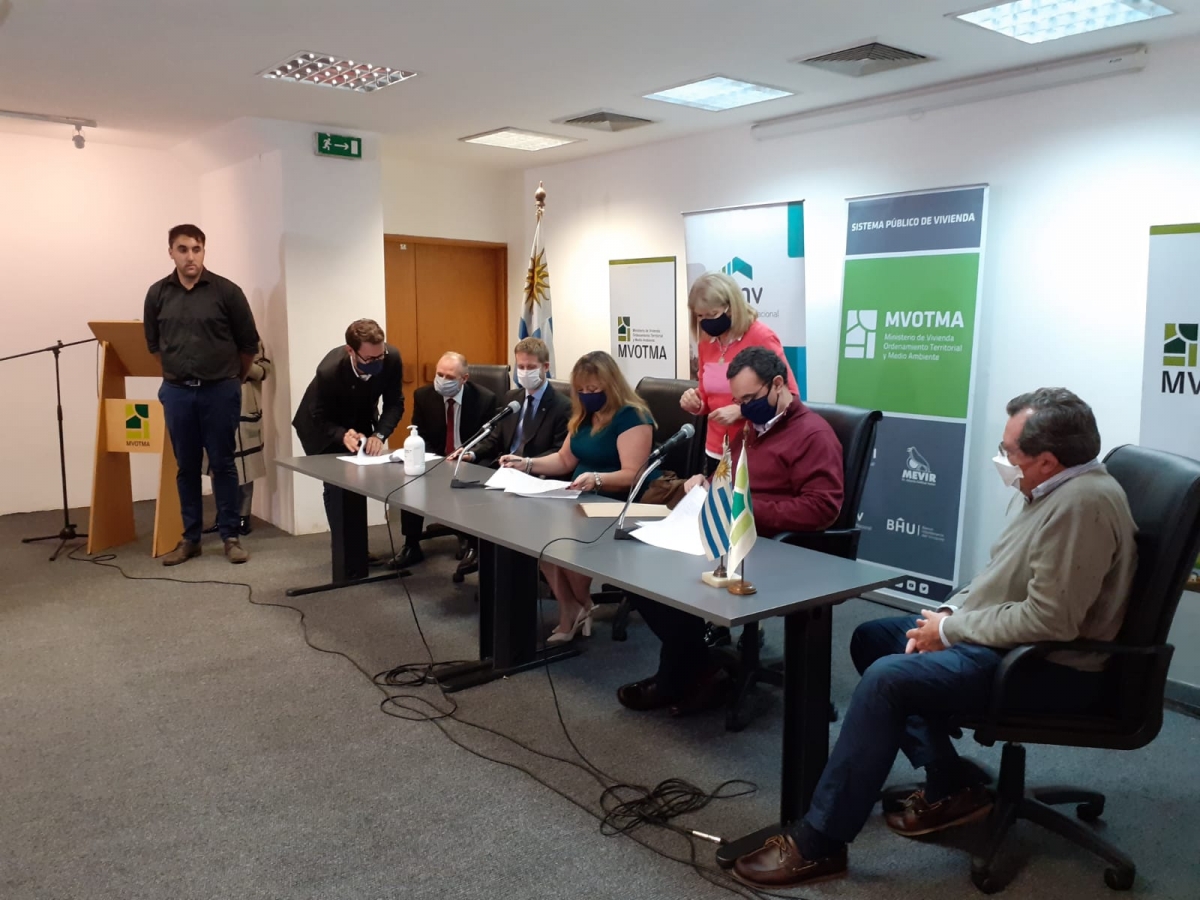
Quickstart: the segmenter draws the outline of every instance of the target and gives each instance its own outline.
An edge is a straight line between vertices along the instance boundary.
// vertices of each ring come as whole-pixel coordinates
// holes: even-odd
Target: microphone
[[[509,415],[518,413],[521,409],[521,402],[513,400],[498,412],[483,427],[489,429],[494,426],[500,421]]]
[[[463,456],[488,435],[497,423],[506,417],[520,411],[521,407],[520,401],[513,400],[500,410],[486,423],[462,447],[452,476],[451,483],[451,488],[472,488],[483,487],[479,481],[462,481],[458,479],[458,470],[463,460]]]
[[[663,458],[673,447],[680,443],[690,440],[695,435],[695,427],[690,423],[686,423],[673,435],[650,454],[649,461]]]

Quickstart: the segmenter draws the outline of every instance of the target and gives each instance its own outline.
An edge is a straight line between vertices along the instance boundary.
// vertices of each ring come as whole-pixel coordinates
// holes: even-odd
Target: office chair
[[[702,416],[695,416],[683,410],[679,402],[683,393],[698,385],[694,381],[648,377],[643,377],[638,384],[635,391],[647,405],[655,421],[653,444],[657,447],[673,435],[686,423],[692,423],[696,430],[691,440],[669,450],[660,470],[673,472],[684,479],[702,470],[707,419]],[[612,621],[612,640],[626,641],[628,621],[632,608],[624,592],[609,585],[603,585],[600,592],[591,594],[594,603],[619,603]]]
[[[511,367],[507,364],[471,364],[469,368],[469,376],[471,381],[490,390],[495,394],[497,402],[497,409],[501,405],[505,394],[515,387],[511,375]]]
[[[842,508],[837,519],[830,528],[819,532],[787,532],[775,536],[775,540],[852,560],[856,559],[861,532],[857,524],[857,516],[870,468],[878,423],[882,418],[882,412],[835,404],[808,403],[808,408],[820,416],[831,426],[843,449],[844,493]],[[763,664],[760,659],[761,647],[759,622],[745,625],[736,650],[737,660],[733,666],[734,688],[727,711],[726,730],[737,732],[743,729],[751,719],[747,712],[748,698],[757,682],[783,687],[782,661]]]
[[[1041,642],[1010,649],[996,673],[990,706],[986,715],[955,722],[974,731],[974,740],[988,747],[1004,741],[994,809],[988,821],[988,838],[984,851],[972,859],[971,881],[984,893],[994,893],[1004,886],[993,871],[1005,839],[1015,820],[1027,818],[1108,861],[1103,880],[1114,890],[1130,889],[1136,872],[1133,860],[1086,826],[1052,807],[1076,803],[1076,814],[1084,823],[1098,820],[1105,810],[1105,796],[1093,790],[1064,786],[1026,788],[1026,743],[1121,750],[1139,749],[1155,739],[1162,725],[1165,685],[1174,647],[1166,642],[1182,591],[1200,550],[1200,462],[1157,450],[1127,444],[1110,452],[1104,460],[1109,472],[1125,490],[1137,529],[1138,564],[1123,625],[1116,641]],[[1025,660],[1041,658],[1060,649],[1110,653],[1109,675],[1114,687],[1112,708],[1103,713],[1019,714],[1006,711],[1006,694],[1013,671]]]

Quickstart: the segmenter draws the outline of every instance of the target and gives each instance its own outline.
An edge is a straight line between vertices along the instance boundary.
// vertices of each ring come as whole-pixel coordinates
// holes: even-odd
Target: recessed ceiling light
[[[268,79],[336,88],[358,92],[369,93],[414,77],[414,72],[366,63],[359,63],[331,55],[309,52],[301,52],[259,73],[263,77]]]
[[[580,139],[543,134],[507,127],[475,135],[461,138],[460,141],[526,151],[539,151],[580,141]]]
[[[720,111],[793,95],[794,92],[737,80],[717,75],[642,96],[648,99],[657,100],[712,111]]]
[[[985,28],[1030,44],[1034,44],[1174,14],[1173,11],[1149,0],[1018,0],[971,12],[951,15],[961,20]]]

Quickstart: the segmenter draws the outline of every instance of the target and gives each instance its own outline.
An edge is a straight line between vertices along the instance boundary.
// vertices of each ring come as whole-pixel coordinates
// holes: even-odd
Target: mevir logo
[[[150,436],[149,405],[141,403],[126,403],[125,408],[125,421],[126,443],[138,446],[150,446]]]
[[[936,473],[932,472],[929,462],[915,447],[908,447],[907,451],[908,455],[901,476],[902,480],[908,483],[936,486],[937,478]]]
[[[1196,323],[1165,323],[1162,366],[1161,393],[1185,394],[1185,387],[1190,389],[1193,395],[1200,394],[1200,384],[1192,371],[1170,371],[1174,369],[1196,369],[1198,364],[1198,338],[1200,338],[1200,326]]]
[[[847,310],[844,357],[850,359],[875,359],[876,334],[878,319],[878,310]]]

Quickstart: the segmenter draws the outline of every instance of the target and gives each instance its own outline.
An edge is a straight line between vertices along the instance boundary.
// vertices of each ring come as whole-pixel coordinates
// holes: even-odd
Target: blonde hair
[[[539,338],[530,336],[520,340],[516,345],[514,349],[514,356],[517,354],[524,354],[534,356],[540,363],[544,364],[550,361],[549,349],[545,342]]]
[[[603,351],[592,351],[581,357],[574,366],[571,374],[572,396],[572,414],[568,424],[568,433],[573,436],[588,416],[579,399],[579,387],[582,380],[589,377],[596,378],[606,395],[606,405],[593,415],[593,433],[606,427],[618,410],[625,406],[631,406],[644,413],[652,425],[654,420],[643,400],[629,385],[611,355]]]
[[[697,343],[709,337],[700,327],[700,315],[728,307],[731,322],[730,333],[735,339],[743,336],[757,319],[757,312],[748,305],[744,294],[732,277],[722,272],[710,272],[699,276],[688,292],[688,306],[691,317],[691,336]]]

